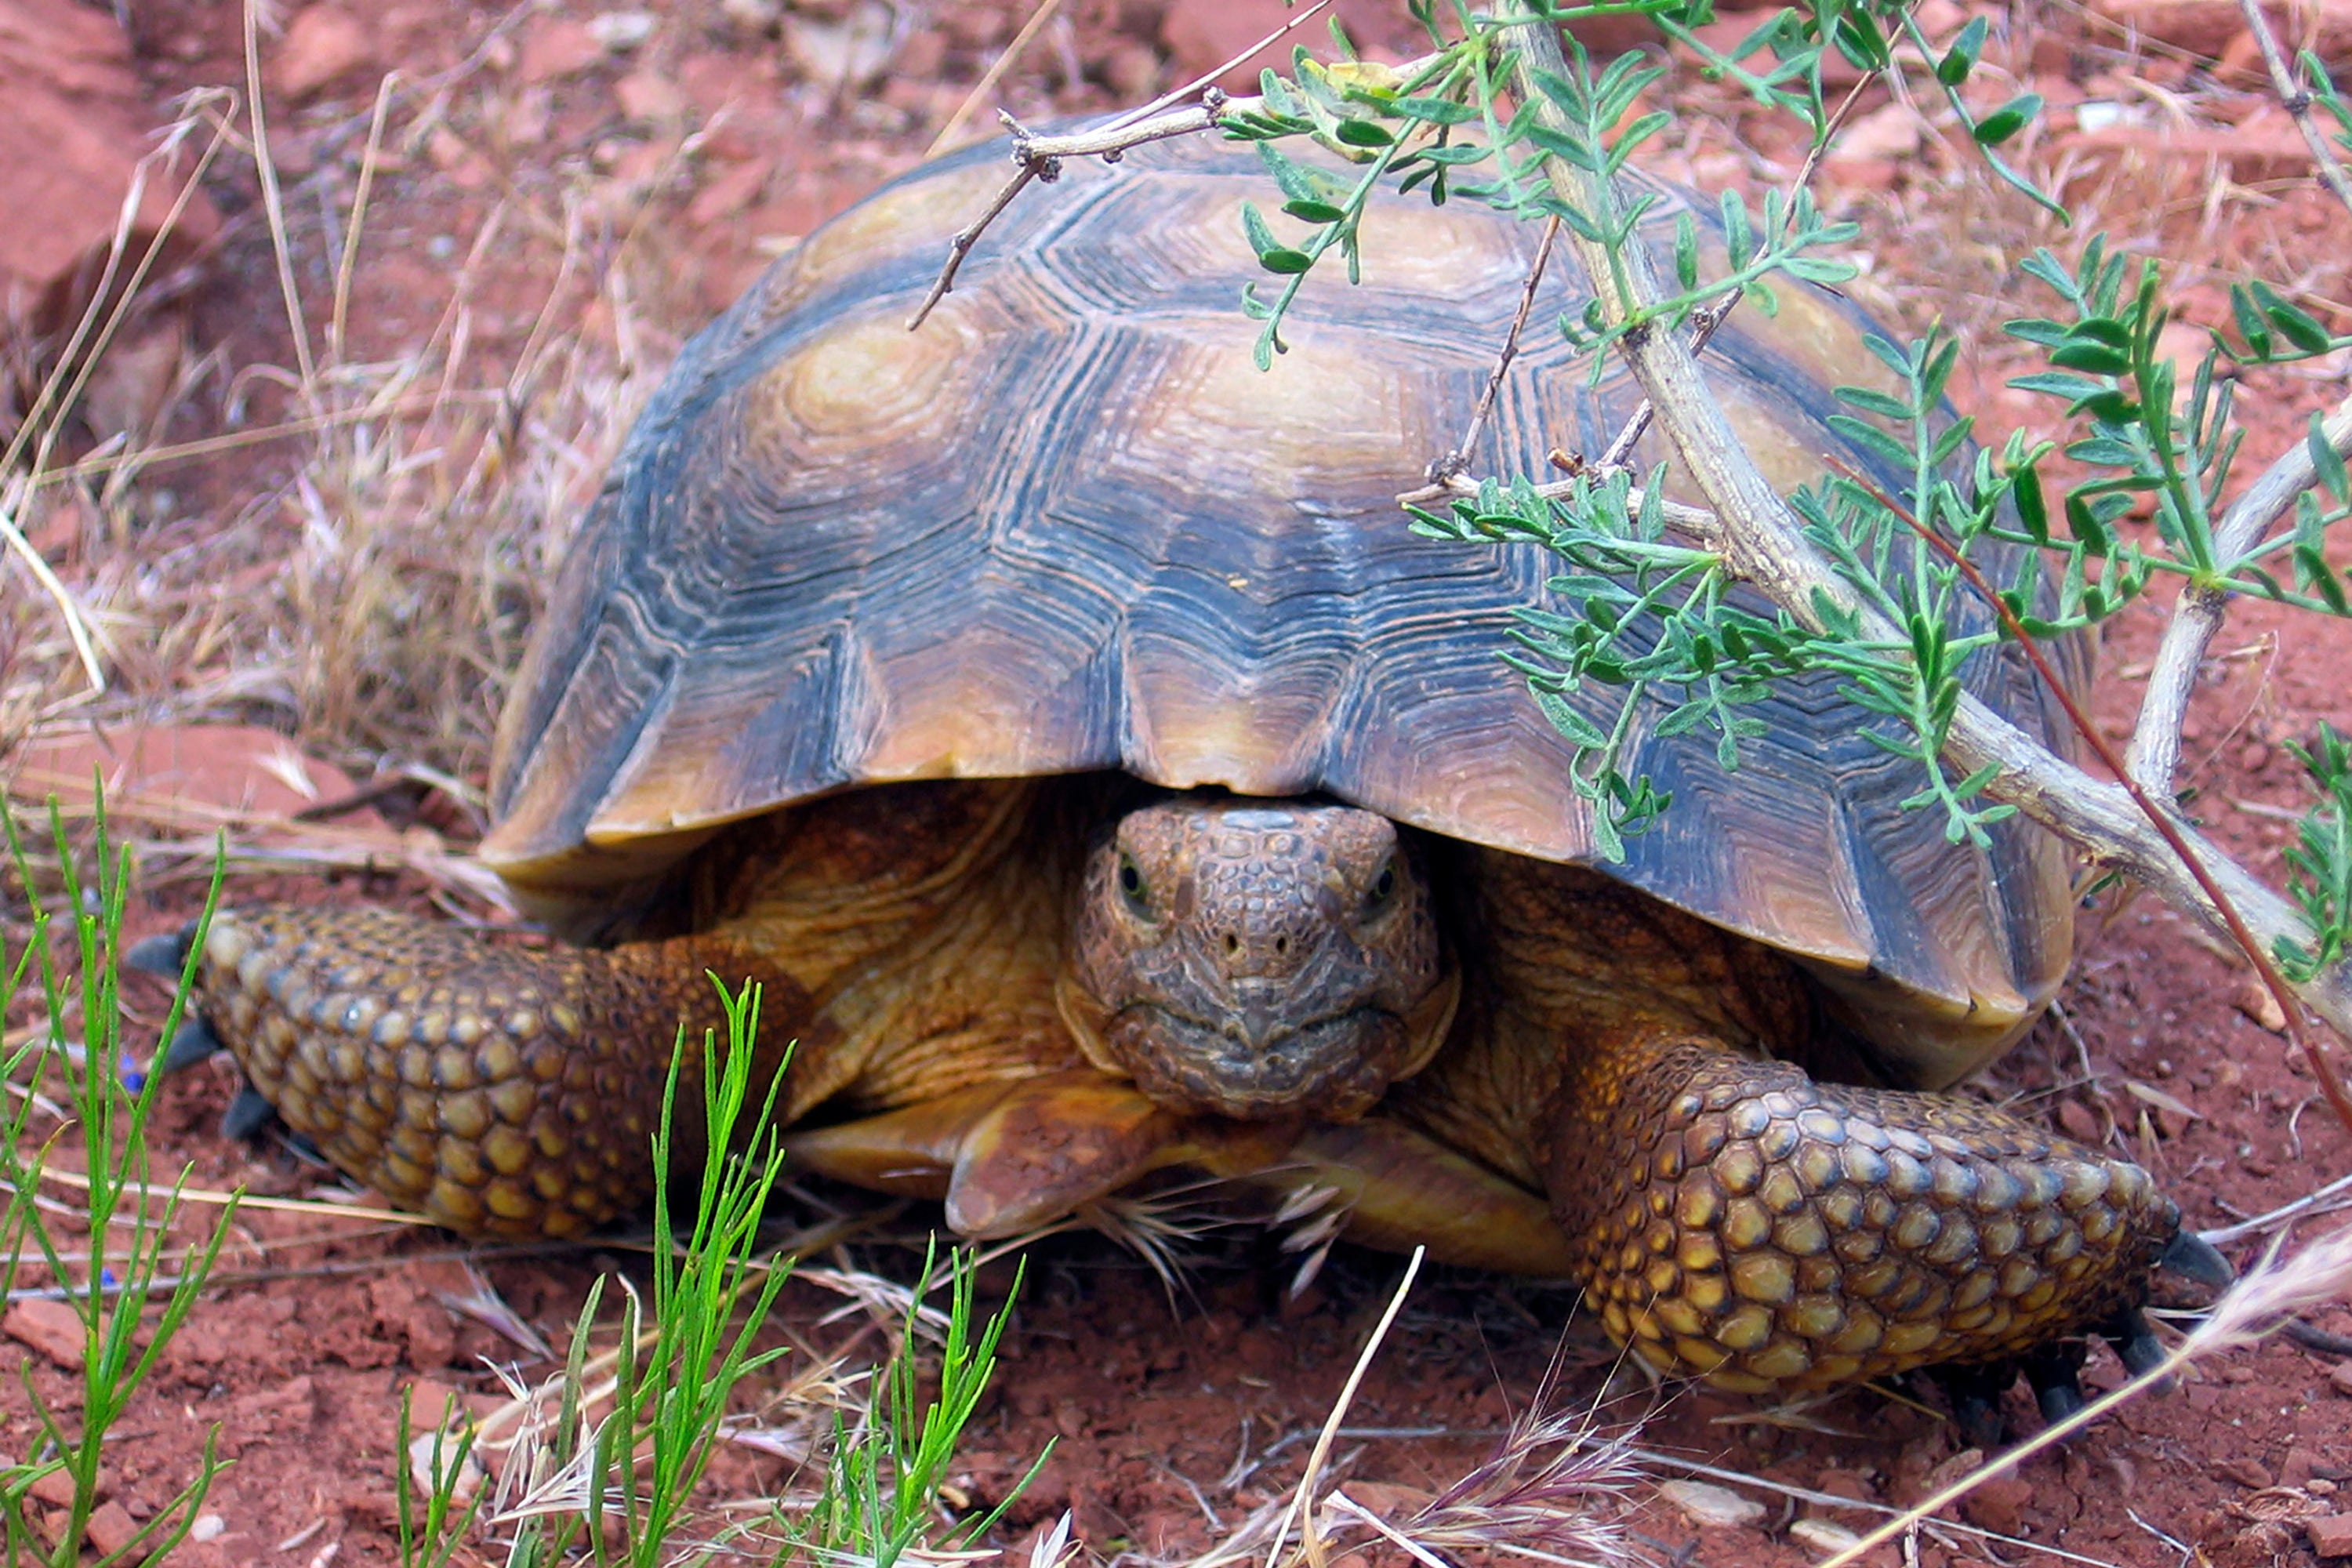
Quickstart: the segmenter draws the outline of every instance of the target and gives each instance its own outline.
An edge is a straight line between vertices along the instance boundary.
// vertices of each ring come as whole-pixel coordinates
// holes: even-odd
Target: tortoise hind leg
[[[1544,1173],[1555,1209],[1576,1247],[1585,1289],[1612,1334],[1651,1365],[1748,1393],[1802,1389],[1941,1364],[2001,1363],[2133,1310],[2178,1232],[2178,1210],[2138,1166],[2106,1158],[2017,1118],[1964,1099],[1818,1084],[1791,1064],[1754,1059],[1686,1031],[1634,1027],[1576,1058],[1554,1103]]]
[[[568,1236],[611,1220],[651,1194],[651,1144],[676,1035],[725,1025],[707,969],[737,978],[755,970],[740,949],[703,937],[600,951],[493,946],[446,924],[379,910],[281,908],[222,912],[207,932],[193,999],[205,1026],[236,1057],[263,1097],[336,1166],[404,1206],[467,1235]]]

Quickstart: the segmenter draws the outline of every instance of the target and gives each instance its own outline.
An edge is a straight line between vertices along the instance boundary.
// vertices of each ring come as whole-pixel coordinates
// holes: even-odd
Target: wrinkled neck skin
[[[1089,853],[1056,992],[1062,1016],[1090,1061],[1171,1110],[1260,1121],[1356,1120],[1370,1109],[1391,1084],[1423,1068],[1446,1035],[1459,994],[1461,977],[1444,952],[1429,885],[1415,848],[1385,816],[1323,803],[1183,795],[1129,811]]]

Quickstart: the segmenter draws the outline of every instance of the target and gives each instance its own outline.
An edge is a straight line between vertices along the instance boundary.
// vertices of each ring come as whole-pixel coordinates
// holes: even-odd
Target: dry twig
[[[2298,82],[2272,29],[2260,0],[2240,0],[2240,7],[2260,52],[2273,88],[2284,108],[2295,122],[2315,162],[2317,176],[2348,211],[2352,211],[2352,178],[2312,116],[2312,93]]]
[[[982,234],[1034,179],[1050,183],[1058,176],[1060,159],[1097,155],[1111,163],[1134,146],[1211,129],[1224,112],[1249,112],[1260,106],[1257,98],[1233,99],[1213,84],[1219,77],[1252,58],[1335,2],[1314,0],[1273,31],[1202,77],[1138,110],[1129,110],[1087,131],[1057,137],[1041,137],[1028,132],[1007,112],[998,116],[1013,135],[1013,161],[1020,167],[975,222],[953,236],[942,271],[908,324],[908,331],[917,330],[950,289],[966,256]],[[1202,96],[1200,105],[1167,113],[1160,112],[1197,91]],[[1005,53],[1008,58],[1022,44],[1018,37]],[[1049,0],[1038,16],[1053,8]]]
[[[1227,110],[1247,111],[1259,106],[1259,99],[1229,99],[1219,88],[1205,89],[1200,105],[1161,114],[1135,123],[1112,125],[1058,136],[1041,136],[1030,132],[1010,114],[1000,110],[1000,120],[1011,131],[1013,145],[1012,158],[1019,168],[974,222],[950,237],[948,258],[937,279],[906,325],[909,332],[919,329],[940,301],[950,291],[964,259],[986,229],[1034,180],[1050,183],[1058,176],[1062,159],[1097,155],[1114,162],[1128,150],[1152,142],[1187,135],[1215,127]]]
[[[2230,595],[2222,590],[2191,583],[2181,590],[2150,668],[2133,739],[2126,756],[2126,774],[2158,795],[2170,796],[2179,763],[2182,725],[2193,687],[2211,640],[2221,628]],[[2315,465],[2307,441],[2293,442],[2226,510],[2214,533],[2213,547],[2218,563],[2241,561],[2254,550],[2267,530],[2317,479]],[[2352,455],[2352,398],[2346,398],[2323,423],[2324,437],[2339,455]]]
[[[1326,1568],[1326,1553],[1316,1517],[1315,1490],[1344,1419],[1365,1374],[1411,1290],[1427,1249],[1416,1245],[1390,1302],[1374,1327],[1339,1395],[1307,1459],[1295,1492],[1292,1505],[1307,1555],[1314,1568]],[[1288,1531],[1278,1523],[1265,1568],[1274,1568]]]

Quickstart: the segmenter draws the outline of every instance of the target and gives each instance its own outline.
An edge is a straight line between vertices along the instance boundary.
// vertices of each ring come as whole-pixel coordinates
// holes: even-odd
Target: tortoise
[[[2153,1351],[2137,1309],[2158,1262],[2204,1262],[2147,1173],[1947,1089],[2018,1039],[2060,984],[2071,945],[2069,861],[2056,840],[2016,819],[1971,849],[1900,803],[1916,785],[1832,684],[1801,679],[1753,709],[1767,725],[1727,772],[1712,739],[1636,716],[1626,757],[1674,796],[1659,823],[1605,862],[1564,741],[1499,654],[1520,611],[1559,605],[1539,552],[1417,537],[1394,500],[1449,444],[1488,374],[1533,253],[1527,227],[1486,209],[1380,198],[1364,227],[1362,284],[1306,289],[1271,373],[1255,370],[1235,288],[1258,271],[1237,219],[1264,178],[1255,158],[1198,142],[1080,169],[1002,218],[925,327],[906,327],[950,235],[1002,178],[984,152],[922,167],[820,228],[684,350],[584,518],[499,721],[485,859],[562,942],[530,949],[394,912],[266,907],[222,913],[205,938],[189,1055],[224,1042],[287,1121],[353,1177],[465,1234],[577,1236],[641,1201],[673,1041],[719,1023],[714,977],[761,984],[770,1039],[797,1041],[778,1101],[804,1168],[935,1200],[966,1237],[1009,1236],[1176,1167],[1282,1193],[1337,1188],[1354,1239],[1477,1267],[1579,1280],[1608,1331],[1649,1366],[1745,1391],[1796,1390],[1931,1366],[2029,1370],[2050,1406],[2071,1407],[2083,1332],[2107,1331],[2136,1363]],[[1832,384],[1865,376],[1867,320],[1843,299],[1801,287],[1731,321],[1707,351],[1713,385],[1769,473],[1793,487],[1831,451],[1874,473],[1880,459],[1831,427]],[[1535,332],[1504,380],[1479,461],[1495,472],[1536,470],[1553,444],[1599,449],[1636,395]],[[1984,650],[1968,670],[1976,693],[2063,752],[2064,721],[2014,651]],[[1554,268],[1541,306],[1575,314],[1582,297]]]

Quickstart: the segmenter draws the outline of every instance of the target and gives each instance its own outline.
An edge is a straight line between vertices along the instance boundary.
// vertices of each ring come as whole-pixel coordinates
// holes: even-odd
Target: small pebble
[[[100,1505],[89,1516],[85,1531],[85,1540],[103,1556],[111,1557],[126,1550],[139,1533],[139,1527],[121,1502],[110,1500]]]
[[[193,1521],[189,1529],[188,1539],[198,1543],[208,1542],[220,1537],[226,1531],[226,1522],[223,1516],[208,1513],[200,1516]]]
[[[61,1368],[75,1369],[82,1366],[87,1342],[86,1326],[74,1308],[64,1301],[35,1299],[16,1302],[0,1320],[0,1331],[19,1342]]]
[[[656,18],[649,11],[620,11],[600,15],[589,20],[586,26],[597,43],[609,52],[625,53],[638,47],[651,37],[656,26]]]
[[[2210,1468],[2218,1477],[2252,1489],[2259,1490],[2273,1485],[2272,1474],[2263,1464],[2250,1458],[2238,1458],[2217,1459]]]
[[[2267,986],[2252,976],[2241,982],[2232,1003],[2243,1016],[2263,1028],[2273,1033],[2283,1033],[2285,1027],[2285,1015]]]
[[[1861,1538],[1850,1529],[1832,1521],[1815,1518],[1802,1518],[1790,1525],[1788,1533],[1790,1540],[1809,1549],[1824,1553],[1830,1553],[1845,1550],[1856,1544]]]
[[[2304,1529],[2315,1553],[2322,1559],[2339,1559],[2352,1556],[2352,1512],[2310,1519],[2304,1521]]]
[[[1725,1488],[1696,1480],[1672,1480],[1659,1484],[1656,1492],[1692,1521],[1703,1527],[1738,1527],[1759,1525],[1767,1516],[1767,1509],[1759,1502],[1740,1496]]]
[[[1962,1498],[1959,1507],[1969,1522],[2004,1535],[2019,1535],[2022,1530],[2025,1512],[2034,1498],[2032,1484],[2013,1474],[1996,1476],[1980,1483]]]
[[[2284,1487],[2305,1489],[2315,1478],[2334,1479],[2342,1473],[2341,1462],[2333,1462],[2310,1447],[2297,1446],[2289,1447],[2280,1463],[2278,1483]]]

